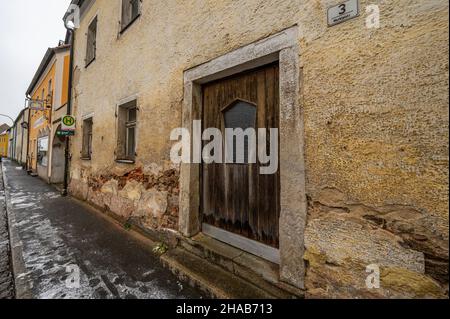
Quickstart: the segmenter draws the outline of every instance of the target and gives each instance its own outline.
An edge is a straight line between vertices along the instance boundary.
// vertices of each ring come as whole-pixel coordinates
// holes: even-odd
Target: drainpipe
[[[26,161],[25,168],[28,173],[29,171],[29,159],[30,143],[30,139],[31,121],[31,109],[29,109],[28,112],[28,117],[27,136],[27,146]],[[32,99],[30,95],[26,95],[27,100],[28,99]]]
[[[68,27],[66,23],[64,23],[67,30],[70,34],[71,41],[70,46],[69,78],[68,89],[67,115],[72,115],[72,90],[73,74],[74,52],[75,34],[74,30]],[[70,137],[68,136],[66,137],[65,158],[65,163],[64,182],[62,194],[64,196],[68,196],[69,177],[70,171],[69,167],[70,163]]]
[[[24,133],[25,127],[24,129],[25,117],[25,112],[22,116],[21,131],[21,141],[20,158],[20,162],[23,168],[23,153],[24,143],[24,139],[25,131]],[[28,112],[29,114],[29,111]]]

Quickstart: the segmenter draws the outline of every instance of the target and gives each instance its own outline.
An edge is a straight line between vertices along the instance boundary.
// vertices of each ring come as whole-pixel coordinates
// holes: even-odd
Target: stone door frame
[[[195,67],[184,72],[184,97],[182,115],[182,126],[193,133],[193,120],[202,120],[202,85],[206,83],[236,74],[278,61],[280,69],[280,155],[280,174],[281,184],[280,197],[281,201],[280,224],[280,280],[299,288],[304,288],[305,264],[303,259],[304,251],[304,234],[306,225],[307,207],[305,184],[304,138],[303,111],[301,107],[301,89],[300,84],[301,78],[299,61],[300,57],[298,27],[294,26],[269,37],[250,44]],[[201,196],[201,164],[181,164],[180,179],[180,205],[179,230],[185,237],[192,237],[201,232],[202,225],[200,200]]]

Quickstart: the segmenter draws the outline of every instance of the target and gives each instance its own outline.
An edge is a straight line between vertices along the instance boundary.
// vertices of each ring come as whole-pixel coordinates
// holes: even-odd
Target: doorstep
[[[279,265],[270,262],[240,250],[202,234],[199,234],[192,239],[182,238],[178,248],[169,252],[162,257],[162,262],[180,277],[190,277],[191,283],[201,287],[216,298],[245,299],[275,298],[280,299],[304,298],[304,291],[279,281]]]
[[[222,268],[211,263],[206,260],[195,255],[181,248],[176,248],[161,256],[161,260],[164,266],[173,272],[182,282],[186,282],[193,287],[201,290],[212,298],[225,299],[273,299],[277,297],[265,291],[254,285],[243,280],[237,276],[227,271]]]

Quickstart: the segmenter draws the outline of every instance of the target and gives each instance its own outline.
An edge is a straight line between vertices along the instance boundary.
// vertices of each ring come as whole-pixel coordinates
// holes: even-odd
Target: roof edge
[[[55,53],[55,49],[53,48],[48,48],[36,72],[26,92],[27,96],[31,94],[34,88],[38,82],[41,76],[49,64]]]

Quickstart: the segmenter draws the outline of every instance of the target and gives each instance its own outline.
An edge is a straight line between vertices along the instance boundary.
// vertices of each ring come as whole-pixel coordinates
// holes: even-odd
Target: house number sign
[[[355,18],[359,15],[359,0],[349,0],[339,4],[328,9],[328,26],[333,26],[349,20]]]

